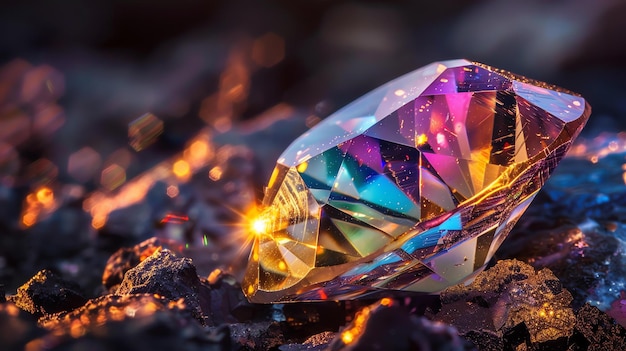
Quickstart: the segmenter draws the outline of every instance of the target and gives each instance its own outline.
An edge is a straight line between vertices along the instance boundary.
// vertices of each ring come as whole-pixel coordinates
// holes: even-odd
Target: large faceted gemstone
[[[256,234],[242,288],[251,301],[264,303],[301,300],[350,299],[392,290],[433,293],[466,280],[482,270],[563,156],[588,119],[591,109],[582,97],[566,90],[474,62],[456,60],[430,64],[381,86],[340,110],[294,141],[279,158],[266,190],[261,217],[263,231]]]

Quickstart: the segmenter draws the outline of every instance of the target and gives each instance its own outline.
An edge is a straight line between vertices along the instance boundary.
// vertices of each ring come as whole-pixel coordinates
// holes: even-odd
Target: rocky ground
[[[0,350],[424,350],[626,350],[626,166],[626,124],[624,99],[625,45],[621,45],[626,7],[621,1],[527,1],[508,4],[495,0],[439,2],[374,1],[358,2],[303,1],[299,2],[240,0],[217,2],[175,2],[172,6],[136,1],[93,0],[89,10],[73,0],[64,5],[38,0],[0,10],[0,67]],[[247,258],[245,217],[261,193],[279,154],[293,139],[333,111],[381,83],[431,61],[464,56],[575,90],[588,99],[595,110],[582,136],[531,205],[485,271],[466,287],[452,287],[437,296],[391,296],[378,300],[270,305],[252,305],[243,298],[239,284]]]
[[[281,306],[251,305],[246,301],[235,278],[216,270],[207,277],[199,277],[192,261],[166,248],[159,239],[152,239],[132,248],[135,254],[120,258],[127,249],[121,249],[112,256],[105,269],[104,277],[123,275],[122,281],[114,286],[105,280],[108,290],[100,296],[87,299],[76,284],[43,269],[0,304],[0,335],[7,350],[264,350],[531,350],[622,350],[626,348],[626,329],[605,313],[587,303],[578,308],[573,307],[573,296],[549,269],[536,270],[531,266],[518,260],[503,260],[479,275],[471,285],[450,287],[439,298],[407,297],[396,299],[392,295],[379,301],[358,301],[347,303],[300,303]]]
[[[250,189],[245,187],[228,188],[226,179],[210,182],[194,175],[181,189],[182,204],[169,202],[171,198],[152,194],[163,190],[157,182],[146,196],[147,201],[111,212],[111,221],[100,230],[72,231],[57,221],[69,218],[75,226],[89,226],[83,211],[68,201],[30,229],[17,229],[2,238],[4,292],[0,301],[0,338],[6,350],[284,350],[626,350],[623,244],[624,238],[622,168],[614,166],[624,160],[620,135],[607,135],[585,142],[585,149],[576,146],[485,271],[468,286],[453,286],[437,296],[390,296],[377,301],[362,301],[253,305],[244,298],[238,282],[246,258],[239,241],[231,242],[240,230],[230,224],[238,216],[221,208],[220,203],[230,202],[234,208]],[[232,149],[219,162],[230,181],[249,182],[256,161],[247,147]],[[188,214],[188,218],[165,216],[165,221],[139,215],[142,207],[173,209]],[[593,163],[589,156],[605,152],[591,172],[571,178],[577,169]],[[146,232],[125,230],[135,221],[148,221]],[[189,245],[173,239],[181,230]],[[141,241],[148,232],[157,236]]]

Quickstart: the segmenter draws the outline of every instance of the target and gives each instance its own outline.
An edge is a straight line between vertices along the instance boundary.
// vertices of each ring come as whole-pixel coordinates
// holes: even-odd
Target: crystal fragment
[[[265,193],[263,202],[264,232],[256,233],[243,288],[250,301],[264,303],[289,301],[342,300],[396,290],[433,293],[471,278],[483,269],[582,129],[592,111],[589,104],[579,95],[551,85],[535,81],[475,62],[455,60],[430,64],[381,86],[333,114],[293,142],[280,157]]]

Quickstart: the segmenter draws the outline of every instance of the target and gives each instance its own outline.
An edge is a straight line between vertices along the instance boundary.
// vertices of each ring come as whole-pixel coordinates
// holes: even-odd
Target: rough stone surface
[[[588,223],[584,232],[577,226],[554,215],[557,211],[552,207],[557,205],[552,203],[530,209],[532,215],[513,231],[512,235],[503,245],[497,256],[501,258],[514,258],[528,263],[537,269],[548,268],[554,273],[573,296],[573,308],[580,308],[589,297],[589,293],[601,284],[607,277],[609,271],[620,264],[621,257],[619,240],[615,234],[603,229],[596,223]],[[587,228],[592,224],[594,228]]]
[[[284,333],[291,338],[295,338],[302,341],[311,335],[327,331],[335,331],[342,327],[351,316],[363,307],[368,305],[372,302],[367,303],[355,301],[355,306],[346,306],[345,304],[334,302],[285,304],[280,310],[284,316],[285,323],[282,324]]]
[[[582,335],[589,345],[587,350],[591,351],[612,350],[626,350],[626,328],[617,323],[609,316],[595,307],[585,304],[578,312],[576,318],[575,330]]]
[[[170,240],[153,237],[142,242],[131,248],[122,248],[115,252],[108,260],[102,276],[102,284],[110,291],[115,289],[122,281],[126,272],[137,265],[158,250],[162,248],[166,248],[177,251],[179,245]]]
[[[465,339],[468,340],[478,347],[479,351],[502,351],[504,348],[504,343],[503,338],[499,335],[493,332],[485,330],[473,330],[464,334]]]
[[[172,301],[165,297],[153,294],[135,294],[131,295],[106,295],[90,300],[83,306],[72,311],[59,313],[42,317],[39,321],[39,324],[47,329],[61,330],[70,333],[72,328],[77,328],[88,329],[98,325],[101,325],[109,321],[121,321],[129,319],[149,316],[159,311],[167,311],[178,314],[182,318],[187,317],[191,322],[198,323],[191,318],[192,312],[186,305],[182,299],[178,301]]]
[[[87,305],[72,312],[49,317],[41,322],[44,327],[54,331],[45,337],[32,341],[34,350],[147,350],[183,350],[187,351],[204,350],[212,351],[231,350],[229,331],[227,327],[217,328],[208,333],[195,321],[191,318],[183,303],[176,303],[162,297],[146,294],[138,295],[116,296],[109,295],[90,301]]]
[[[524,344],[528,347],[546,346],[555,343],[566,346],[568,337],[572,335],[575,319],[571,305],[572,297],[568,290],[563,289],[559,280],[547,269],[536,272],[533,267],[516,260],[499,261],[493,268],[479,274],[469,286],[458,285],[450,288],[441,293],[442,306],[441,311],[434,316],[435,319],[456,326],[462,335],[472,334],[470,339],[479,339],[485,337],[490,340],[492,334],[502,338],[504,343],[516,346]]]
[[[68,311],[83,305],[87,300],[82,294],[78,285],[60,278],[48,270],[43,270],[39,272],[26,283],[18,288],[16,295],[9,297],[18,307],[38,317],[63,311]]]
[[[328,331],[313,335],[306,340],[300,344],[288,344],[280,346],[279,349],[281,351],[319,351],[326,350],[330,342],[336,337],[336,333]]]
[[[117,290],[117,294],[122,295],[126,295],[146,293],[157,294],[173,301],[183,298],[185,303],[194,313],[199,320],[203,320],[199,297],[199,292],[201,283],[196,273],[196,269],[189,258],[178,258],[171,251],[166,249],[156,251],[150,256],[133,268],[126,272],[124,279]]]
[[[234,277],[230,275],[221,273],[221,271],[217,270],[210,275],[208,279],[201,279],[199,289],[199,298],[200,306],[204,316],[204,323],[210,326],[214,326],[226,323],[235,323],[250,320],[254,318],[258,310],[263,310],[263,308],[256,308],[250,304],[244,296],[241,287]]]
[[[423,317],[419,317],[410,314],[408,309],[387,298],[371,306],[366,307],[357,314],[352,322],[339,332],[337,336],[330,345],[329,350],[353,351],[358,350],[419,350],[428,351],[432,350],[461,351],[474,349],[471,345],[458,336],[458,331],[454,327],[437,322],[432,322]]]
[[[256,350],[260,351],[275,348],[285,343],[285,339],[282,333],[280,325],[275,322],[264,321],[264,322],[249,323],[245,324],[239,323],[229,325],[233,346],[239,350]]]

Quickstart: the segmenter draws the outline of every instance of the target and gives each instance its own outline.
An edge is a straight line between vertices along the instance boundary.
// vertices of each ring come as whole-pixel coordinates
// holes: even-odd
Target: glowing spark
[[[392,300],[389,298],[383,298],[382,300],[381,298],[380,304],[384,306],[390,306],[392,304]]]
[[[182,159],[177,161],[173,164],[172,170],[175,175],[179,178],[185,178],[189,175],[190,171],[190,166],[188,162]]]
[[[349,344],[353,342],[354,341],[354,337],[353,333],[349,330],[342,332],[341,338],[344,344]]]
[[[220,180],[222,176],[223,172],[221,168],[222,167],[216,166],[209,171],[209,178],[214,181]]]
[[[417,137],[416,141],[416,145],[418,146],[426,144],[426,143],[428,140],[428,139],[427,135],[423,134],[421,134]]]
[[[107,216],[99,215],[97,215],[93,217],[92,222],[91,224],[94,229],[99,229],[103,227],[106,222],[107,218]]]
[[[253,220],[250,225],[250,228],[255,235],[260,235],[266,233],[269,227],[269,219],[264,217],[260,217]]]
[[[22,223],[27,227],[29,227],[35,224],[37,217],[38,216],[34,213],[32,212],[28,212],[24,214],[22,218]]]
[[[209,275],[207,279],[210,284],[215,284],[218,280],[221,275],[222,275],[222,271],[218,268],[218,269],[213,270]]]
[[[46,187],[44,187],[37,191],[36,196],[37,200],[45,207],[47,208],[53,205],[54,203],[54,195],[51,189]]]

